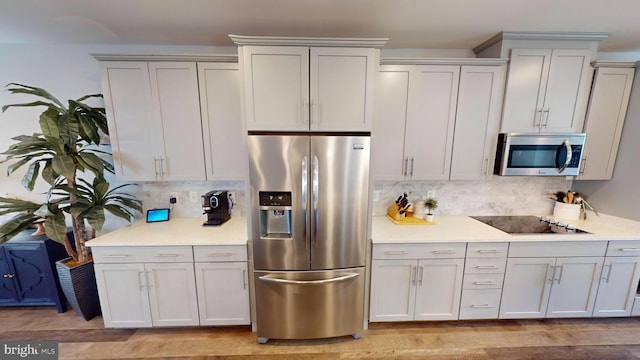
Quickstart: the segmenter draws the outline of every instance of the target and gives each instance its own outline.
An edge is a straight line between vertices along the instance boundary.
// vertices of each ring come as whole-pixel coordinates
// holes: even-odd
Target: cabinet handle
[[[243,275],[243,289],[246,289],[248,284],[247,283],[247,271],[243,269],[242,273]]]
[[[629,252],[640,251],[640,248],[619,248],[619,251],[625,252]]]
[[[108,254],[101,257],[105,258],[125,258],[129,256],[129,254]]]
[[[158,253],[160,254],[156,254],[155,257],[177,257],[181,255],[182,254],[170,253]]]
[[[164,157],[160,157],[159,159],[160,165],[160,176],[163,177],[164,177],[165,173],[165,159]]]
[[[542,121],[541,127],[547,128],[548,119],[550,111],[550,108],[546,108],[546,109],[542,111],[541,121]],[[546,116],[543,115],[546,113]]]
[[[541,129],[542,119],[542,112],[543,112],[542,108],[538,110],[536,110],[536,114],[534,116],[534,126],[539,128],[540,129]],[[536,117],[538,117],[539,121],[536,122]],[[539,113],[539,117],[537,116]]]
[[[411,268],[411,275],[412,279],[411,281],[415,287],[416,284],[417,272],[417,267],[413,266]]]
[[[500,253],[500,251],[495,249],[481,249],[476,252],[481,253],[492,253],[490,254]]]
[[[494,306],[487,304],[475,304],[471,305],[471,308],[477,309],[480,308],[494,308]]]
[[[431,252],[434,254],[454,254],[457,252],[454,250],[435,250]]]
[[[612,263],[608,265],[604,265],[609,267],[606,279],[606,283],[609,283],[611,274],[613,270],[613,263]]]
[[[603,264],[603,269],[602,273],[601,280],[606,280],[607,284],[609,282],[610,268],[610,264],[605,264],[604,266]],[[605,267],[607,270],[607,274],[605,277]]]
[[[473,284],[478,285],[495,285],[496,283],[492,281],[474,281]]]
[[[493,270],[498,269],[498,267],[493,265],[479,265],[474,268],[479,269],[486,269]]]
[[[556,280],[559,285],[561,282],[561,277],[562,279],[564,265],[560,265],[559,267],[560,269],[559,274]]]
[[[154,168],[156,178],[157,177],[159,176],[158,165],[158,157],[154,157],[153,159],[154,163]]]
[[[580,175],[584,175],[586,167],[587,158],[585,157],[586,158],[582,158],[581,168],[579,173]]]
[[[550,278],[547,278],[547,280],[552,282],[554,281],[555,271],[555,265],[548,265],[548,269],[547,274],[549,274],[549,272],[552,268],[553,270],[553,272]]]
[[[402,251],[385,251],[384,254],[387,255],[404,255],[408,254],[408,251],[400,250]]]
[[[224,253],[211,253],[207,256],[210,257],[229,257],[233,255],[233,253],[226,252]]]
[[[414,158],[412,155],[410,158],[411,163],[410,168],[410,174],[411,178],[413,176],[414,168]]]
[[[4,274],[3,276],[4,278],[8,278],[10,279],[15,277],[15,274]]]
[[[407,176],[408,168],[408,161],[409,157],[405,157],[404,160],[404,162],[402,170],[402,174],[403,176]]]
[[[489,175],[490,162],[490,158],[488,157],[486,157],[485,160],[486,166],[484,170],[484,175],[487,176]]]
[[[424,267],[425,266],[422,266],[421,265],[420,270],[419,284],[421,287],[423,283]]]

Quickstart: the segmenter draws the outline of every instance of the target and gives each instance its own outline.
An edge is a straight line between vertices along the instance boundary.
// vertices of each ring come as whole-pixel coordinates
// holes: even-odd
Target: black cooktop
[[[564,226],[570,224],[563,224],[559,228],[555,223],[543,222],[538,216],[470,216],[474,219],[510,234],[543,234],[547,233],[570,234],[580,233],[585,234],[589,232],[574,228],[567,230]]]

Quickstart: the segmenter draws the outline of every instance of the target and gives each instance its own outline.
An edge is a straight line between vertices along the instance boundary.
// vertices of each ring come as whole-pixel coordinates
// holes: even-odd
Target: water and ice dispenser
[[[271,238],[288,239],[292,238],[292,199],[291,192],[265,192],[259,191],[260,215],[260,230],[261,238]]]

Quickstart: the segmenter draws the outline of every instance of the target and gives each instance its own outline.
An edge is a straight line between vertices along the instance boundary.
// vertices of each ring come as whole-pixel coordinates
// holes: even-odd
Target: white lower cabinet
[[[370,310],[369,320],[373,322],[387,321],[434,320],[454,320],[458,319],[459,308],[462,284],[466,243],[443,244],[409,244],[391,245],[385,244],[373,246],[373,253],[371,283]]]
[[[556,317],[592,317],[607,242],[556,242],[552,243],[511,243],[505,275],[499,318],[533,318]],[[537,257],[547,254],[552,257]],[[555,254],[567,257],[553,257]]]
[[[593,315],[595,317],[622,317],[631,315],[640,279],[640,241],[610,241],[608,247],[603,270],[598,294]]]
[[[242,246],[230,246],[222,247],[194,246],[196,281],[198,292],[198,303],[201,325],[250,325],[249,288],[246,255],[246,248]]]
[[[95,264],[96,277],[105,327],[117,327],[182,326],[199,325],[194,271],[192,263],[114,263],[112,264]]]
[[[507,252],[509,243],[469,243],[467,251],[467,257],[465,263],[465,271],[459,317],[461,319],[497,319],[500,305]]]

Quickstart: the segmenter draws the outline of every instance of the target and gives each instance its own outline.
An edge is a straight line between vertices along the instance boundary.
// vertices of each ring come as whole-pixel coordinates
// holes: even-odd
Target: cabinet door
[[[594,306],[604,259],[601,257],[585,257],[581,258],[558,258],[554,269],[552,290],[550,294],[548,307],[546,317],[591,317],[592,315]]]
[[[499,318],[541,318],[545,317],[553,278],[552,279],[555,262],[555,258],[509,258],[507,261]]]
[[[19,301],[18,295],[15,283],[15,279],[16,275],[15,271],[10,267],[10,263],[8,258],[4,250],[4,247],[0,247],[0,304],[13,304]]]
[[[187,62],[150,62],[149,67],[155,126],[151,129],[154,133],[155,144],[154,148],[157,158],[157,164],[160,174],[160,179],[174,181],[205,180],[203,144],[196,64]]]
[[[145,268],[148,278],[149,300],[152,317],[153,326],[176,326],[199,325],[198,309],[195,276],[193,263],[146,263]]]
[[[607,257],[605,260],[594,310],[593,317],[621,317],[630,315],[640,278],[640,257]]]
[[[248,130],[297,131],[309,130],[309,51],[308,47],[282,46],[243,46],[243,67],[246,109],[246,125]]]
[[[633,68],[607,68],[601,67],[597,69],[588,110],[584,131],[587,135],[585,146],[583,150],[582,169],[577,180],[611,180],[617,154],[635,72]]]
[[[242,124],[241,111],[240,76],[237,63],[197,63],[198,73],[201,115],[203,132],[206,175],[207,180],[244,180],[246,173],[246,149]]]
[[[196,263],[195,267],[198,292],[198,302],[201,325],[243,325],[250,324],[250,315],[247,262],[221,262],[219,263]]]
[[[108,328],[143,327],[152,327],[152,322],[147,289],[148,285],[144,264],[94,264],[96,279],[104,324]]]
[[[542,120],[542,113],[551,57],[551,49],[512,49],[510,59],[506,88],[501,132],[526,132],[539,131]]]
[[[151,129],[154,127],[150,83],[147,62],[134,62],[100,61],[102,87],[106,110],[115,169],[117,177],[124,180],[143,181],[156,180],[157,164]]]
[[[590,49],[553,49],[545,95],[544,105],[542,109],[542,115],[541,130],[547,132],[580,132],[583,127],[591,82],[592,72],[590,68]]]
[[[373,103],[373,79],[375,72],[376,53],[374,49],[364,48],[321,48],[310,48],[310,129],[318,131],[371,131]]]
[[[455,120],[460,67],[453,66],[421,65],[412,70],[410,77],[407,121],[405,135],[405,158],[407,156],[408,178],[415,180],[445,180],[449,178],[453,137]]]
[[[377,78],[375,90],[376,95],[374,119],[371,146],[371,174],[374,179],[381,180],[404,180],[405,176],[404,157],[405,129],[406,124],[410,66],[402,66],[387,65],[381,66]]]
[[[407,321],[414,320],[417,262],[416,260],[374,260],[372,263],[370,305],[370,313],[369,320],[373,322],[386,321]]]
[[[450,180],[480,180],[490,178],[492,174],[493,162],[500,123],[500,109],[503,85],[502,73],[503,67],[491,66],[462,66],[461,68],[452,156]]]
[[[464,259],[439,259],[435,260],[419,260],[417,279],[417,287],[415,315],[415,320],[457,320],[459,312],[464,268]]]

